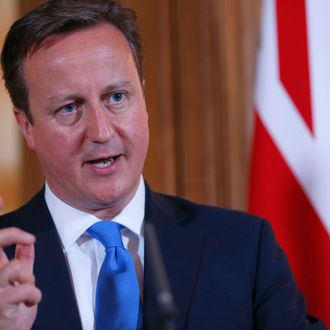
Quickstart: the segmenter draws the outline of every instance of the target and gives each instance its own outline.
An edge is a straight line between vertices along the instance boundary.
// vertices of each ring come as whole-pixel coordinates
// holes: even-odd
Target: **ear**
[[[33,126],[27,117],[26,113],[21,109],[15,108],[14,109],[14,113],[16,120],[21,132],[22,133],[29,148],[30,148],[35,151],[35,144],[32,129],[33,131]]]

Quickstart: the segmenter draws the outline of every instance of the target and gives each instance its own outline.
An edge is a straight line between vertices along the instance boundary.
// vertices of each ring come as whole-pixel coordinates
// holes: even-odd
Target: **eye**
[[[127,108],[128,94],[126,91],[113,91],[105,96],[103,101],[105,106],[110,110],[113,111],[117,111],[115,112],[121,111]]]
[[[59,113],[62,115],[69,115],[77,111],[78,105],[75,103],[71,103],[69,104],[68,104],[59,109]]]
[[[80,104],[76,102],[72,103],[70,103],[65,105],[58,109],[55,115],[55,117],[58,123],[63,126],[71,126],[77,122],[80,118],[82,114],[82,104]]]
[[[122,103],[125,97],[126,96],[124,92],[116,92],[112,94],[111,94],[109,98],[109,104],[117,104]]]

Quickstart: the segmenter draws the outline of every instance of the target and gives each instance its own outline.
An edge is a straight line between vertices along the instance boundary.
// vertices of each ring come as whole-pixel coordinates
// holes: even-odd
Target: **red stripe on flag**
[[[300,113],[310,131],[313,133],[313,125],[311,103],[308,48],[306,20],[305,0],[276,0],[277,21],[278,43],[278,50],[280,69],[280,78],[287,92]]]
[[[256,122],[250,181],[249,211],[269,220],[272,224],[278,240],[288,256],[289,261],[298,283],[307,300],[309,313],[323,320],[330,330],[330,305],[329,301],[330,293],[330,239],[320,220],[302,189],[297,181],[257,115]]]

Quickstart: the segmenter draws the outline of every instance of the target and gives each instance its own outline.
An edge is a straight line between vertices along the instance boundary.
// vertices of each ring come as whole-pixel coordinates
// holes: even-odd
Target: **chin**
[[[86,202],[89,203],[92,201],[96,204],[102,207],[110,206],[119,203],[123,203],[124,205],[132,198],[136,188],[136,185],[130,184],[123,184],[122,181],[124,180],[111,180],[110,182],[104,179],[104,182],[97,184],[93,184],[86,186],[84,190],[86,194],[85,193],[86,198]]]
[[[110,206],[113,204],[115,204],[120,201],[125,194],[124,194],[117,190],[116,192],[109,191],[109,189],[106,191],[102,192],[98,192],[92,195],[90,199],[90,200],[94,200],[97,204],[104,206]]]

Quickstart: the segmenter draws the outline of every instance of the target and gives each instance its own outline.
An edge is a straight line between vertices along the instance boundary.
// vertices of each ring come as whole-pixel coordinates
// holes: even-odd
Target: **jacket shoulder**
[[[253,229],[258,230],[265,225],[270,227],[268,221],[259,217],[242,211],[209,205],[196,203],[192,201],[178,197],[154,192],[150,192],[150,195],[147,199],[159,213],[167,212],[168,219],[176,219],[180,218],[193,226],[201,226],[209,230],[213,227],[216,231],[217,228],[224,230],[225,228],[229,229],[231,228],[236,230],[249,230]]]
[[[44,196],[44,189],[42,189],[25,204],[17,209],[5,214],[0,216],[0,228],[13,227],[17,227],[28,231],[33,219],[48,211],[45,201]]]

